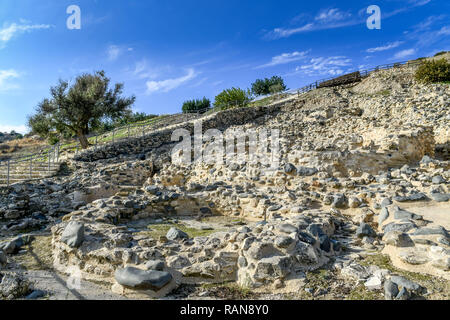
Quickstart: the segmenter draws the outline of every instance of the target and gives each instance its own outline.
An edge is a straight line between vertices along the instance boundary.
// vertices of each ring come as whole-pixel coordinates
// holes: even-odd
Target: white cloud
[[[119,47],[115,45],[112,45],[108,47],[107,52],[108,59],[109,61],[113,61],[117,60],[117,59],[123,52],[123,50]]]
[[[430,30],[433,25],[440,21],[444,20],[446,17],[446,15],[440,15],[438,16],[430,16],[420,23],[414,26],[413,29],[412,33],[418,33]]]
[[[288,29],[279,28],[275,28],[273,31],[266,35],[268,37],[273,39],[284,38],[290,37],[292,35],[313,30],[314,23],[310,23],[301,27]]]
[[[11,125],[1,125],[0,123],[0,132],[4,132],[9,133],[12,131],[14,131],[18,133],[24,134],[28,133],[29,129],[24,125],[15,126]]]
[[[398,52],[394,55],[393,59],[402,59],[412,55],[416,53],[416,49],[412,48],[410,49],[403,50],[399,52]]]
[[[409,3],[413,4],[415,6],[422,6],[427,4],[432,1],[430,0],[410,0]]]
[[[305,58],[309,51],[304,51],[300,52],[297,51],[290,53],[284,53],[280,55],[271,58],[273,59],[269,63],[256,67],[256,69],[261,68],[270,67],[282,64],[285,64],[303,59]]]
[[[427,47],[437,42],[441,41],[441,39],[449,35],[450,25],[442,24],[448,22],[448,16],[443,14],[442,15],[430,16],[426,19],[420,23],[414,26],[409,30],[404,32],[407,39],[417,41],[415,47]]]
[[[168,65],[162,66],[158,66],[150,65],[147,59],[146,60],[145,58],[141,60],[136,62],[135,65],[134,69],[128,71],[130,71],[132,75],[132,76],[137,78],[138,79],[143,79],[152,80],[157,78],[164,74],[165,74],[169,73],[173,71],[173,67],[172,67]]]
[[[208,80],[208,79],[209,78],[205,77],[201,79],[195,83],[190,86],[190,88],[195,88],[200,86]]]
[[[389,18],[408,11],[417,7],[420,7],[425,5],[431,2],[431,0],[409,0],[407,4],[398,9],[394,10],[390,12],[384,12],[382,9],[382,19],[384,19]]]
[[[212,86],[217,86],[222,84],[224,82],[221,80],[215,82],[214,83],[213,81]]]
[[[441,28],[437,33],[438,36],[446,35],[450,35],[450,26],[445,26]]]
[[[4,44],[11,40],[14,36],[23,33],[41,29],[48,29],[52,27],[50,25],[42,24],[37,24],[33,25],[29,24],[21,24],[13,23],[9,25],[9,26],[5,24],[3,28],[0,29],[0,43]]]
[[[12,79],[19,78],[20,76],[18,72],[12,69],[8,69],[10,70],[0,70],[0,91],[5,91],[17,88],[17,86],[9,82],[11,78]]]
[[[368,53],[372,53],[384,51],[392,49],[397,47],[404,43],[403,41],[397,41],[395,42],[386,44],[386,45],[378,47],[372,48],[370,48],[366,50]]]
[[[344,73],[343,67],[350,66],[352,65],[352,60],[344,56],[335,56],[333,57],[320,57],[311,59],[309,63],[296,68],[296,73],[302,73],[310,75],[317,74],[323,74],[321,75],[327,74],[335,76]]]
[[[107,49],[106,54],[107,52],[108,60],[110,61],[114,61],[118,59],[122,54],[126,52],[130,52],[134,51],[134,49],[130,47],[125,47],[114,45],[110,45]]]
[[[332,8],[332,9],[323,10],[316,16],[315,20],[324,23],[328,23],[330,22],[343,20],[348,18],[351,17],[351,13],[343,12],[336,8]]]
[[[357,14],[352,14],[349,12],[344,12],[337,8],[333,8],[329,9],[323,9],[312,19],[308,22],[304,21],[305,14],[301,14],[292,20],[291,23],[297,23],[300,19],[304,25],[299,27],[283,28],[279,27],[265,33],[264,38],[270,40],[274,40],[282,38],[286,38],[296,34],[315,31],[333,29],[352,26],[360,24],[365,24],[367,17],[365,8],[360,10]],[[382,18],[388,18],[407,11],[417,7],[423,6],[432,1],[430,0],[409,0],[408,3],[400,8],[388,13],[382,13]]]
[[[177,78],[169,79],[158,81],[148,81],[146,82],[147,90],[147,94],[155,93],[156,92],[160,91],[165,93],[170,91],[193,79],[198,75],[195,71],[195,70],[191,68],[187,70],[187,74],[184,76]]]
[[[147,78],[149,77],[149,73],[147,71],[147,62],[145,59],[137,62],[136,63],[135,68],[133,72],[134,75],[139,77],[140,78]]]
[[[352,14],[348,12],[344,12],[337,8],[333,8],[331,9],[324,9],[319,12],[316,16],[307,23],[300,27],[290,28],[276,28],[270,32],[266,33],[265,38],[272,40],[276,39],[285,38],[289,37],[295,34],[308,32],[320,30],[324,30],[337,28],[354,25],[363,22],[363,20],[359,18],[352,18]],[[299,18],[294,18],[295,23]],[[299,17],[304,17],[304,14]]]

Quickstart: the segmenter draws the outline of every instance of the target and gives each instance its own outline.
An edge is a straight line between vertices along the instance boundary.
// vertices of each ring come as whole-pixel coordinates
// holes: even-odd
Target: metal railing
[[[242,107],[258,101],[257,99],[247,102],[238,101],[199,110],[189,113],[179,113],[161,117],[160,119],[146,123],[130,124],[115,128],[110,131],[102,133],[98,133],[88,136],[89,145],[95,149],[102,145],[114,144],[120,141],[132,138],[143,137],[151,131],[164,126],[172,125],[195,119],[212,113],[231,108]],[[18,158],[0,161],[0,186],[3,180],[7,182],[5,184],[9,186],[12,181],[23,180],[31,180],[36,176],[42,175],[47,172],[49,176],[58,164],[62,152],[68,150],[75,150],[75,155],[80,152],[81,148],[79,143],[74,143],[63,146],[59,143],[52,147],[47,147],[41,152]],[[321,87],[321,85],[343,76],[341,76],[322,79],[297,89],[288,90],[270,95],[266,96],[261,99],[283,97],[296,95],[300,98],[300,95]],[[404,66],[413,66],[421,64],[421,60],[407,61],[381,65],[369,69],[357,71],[358,75],[354,80],[356,82],[368,76],[373,72]],[[18,179],[13,177],[24,177],[24,170],[21,171],[17,169],[23,169],[24,163],[29,166],[28,175],[28,179]],[[46,170],[43,169],[43,162],[46,166]],[[170,123],[171,119],[175,119],[174,123]]]
[[[43,178],[49,177],[59,168],[60,144],[57,144],[43,151],[25,156],[6,160],[0,162],[0,185],[4,185],[8,186],[16,182],[31,180],[39,180]]]
[[[373,72],[405,66],[414,66],[422,64],[422,60],[417,60],[413,61],[406,61],[389,64],[380,65],[373,68],[361,70],[358,71],[361,79],[369,76]],[[310,84],[298,89],[293,90],[297,91],[298,95],[308,92],[315,89],[320,88],[320,85],[335,79],[339,77],[332,77],[328,78],[322,79]],[[357,81],[359,77],[355,77],[355,82]]]
[[[137,124],[130,124],[123,126],[114,128],[110,131],[100,134],[95,133],[88,137],[90,147],[96,149],[103,145],[112,144],[132,138],[137,138],[146,136],[149,133],[159,128],[165,127],[169,125],[176,124],[195,119],[202,115],[200,111],[193,113],[180,113],[167,116],[153,122]],[[78,142],[75,146],[75,156],[82,150],[81,146]],[[171,123],[172,120],[175,123]]]

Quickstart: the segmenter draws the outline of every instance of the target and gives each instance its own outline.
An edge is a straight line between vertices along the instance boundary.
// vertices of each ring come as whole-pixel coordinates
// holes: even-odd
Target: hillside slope
[[[52,272],[67,273],[75,267],[84,281],[94,281],[110,288],[114,293],[131,298],[165,297],[180,298],[216,297],[226,291],[230,297],[286,299],[450,299],[450,237],[448,233],[450,206],[450,160],[449,156],[450,92],[449,84],[424,85],[414,82],[414,66],[375,72],[361,82],[350,86],[314,90],[295,99],[260,107],[227,110],[185,122],[176,122],[139,137],[84,151],[67,161],[67,174],[35,183],[16,184],[1,189],[0,210],[3,245],[8,261],[4,269],[18,277],[28,267],[29,252],[26,248],[26,231],[33,230],[34,241],[51,236],[51,248],[41,255],[53,257]],[[259,148],[254,155],[264,161],[221,161],[217,158],[191,163],[171,163],[171,152],[178,141],[172,141],[172,134],[177,128],[192,136],[198,123],[203,124],[203,134],[208,129],[219,129],[225,140],[253,132],[260,134],[269,133],[268,148]],[[252,145],[247,141],[237,139],[237,147],[250,152]],[[275,137],[270,130],[279,129],[280,145],[276,151]],[[205,150],[214,146],[212,141],[203,141]],[[252,293],[249,297],[242,288],[250,288]],[[22,240],[13,238],[22,233]]]

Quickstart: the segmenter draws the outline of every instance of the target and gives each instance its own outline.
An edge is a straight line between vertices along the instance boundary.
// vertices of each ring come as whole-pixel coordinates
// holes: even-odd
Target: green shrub
[[[284,91],[287,89],[283,79],[281,77],[277,76],[273,76],[272,78],[258,79],[252,84],[252,93],[257,96],[261,95],[265,95],[272,94]]]
[[[138,112],[134,113],[129,113],[124,115],[114,120],[110,119],[105,119],[95,126],[96,128],[95,132],[98,134],[102,134],[106,132],[111,131],[116,128],[124,126],[128,124],[132,124],[156,118],[159,115],[140,113]]]
[[[275,84],[271,86],[270,85],[269,90],[270,94],[274,94],[282,92],[286,90],[286,87],[281,84]]]
[[[119,118],[114,121],[114,125],[116,126],[120,126],[132,123],[140,122],[158,117],[158,115],[150,114],[148,115],[144,113],[134,112],[136,113],[131,113],[127,114],[122,117]]]
[[[201,99],[189,100],[184,102],[182,108],[182,112],[185,113],[192,113],[201,112],[201,113],[205,112],[209,109],[211,108],[211,101],[205,97],[204,98],[200,100]]]
[[[224,109],[232,107],[241,107],[245,106],[249,103],[251,99],[251,95],[250,90],[245,90],[238,88],[234,88],[224,90],[218,95],[215,98],[214,106],[217,108]]]
[[[435,57],[446,54],[448,51],[442,51],[437,53],[433,56]]]
[[[446,82],[450,81],[450,63],[444,58],[439,60],[433,61],[425,61],[418,69],[415,74],[415,78],[418,82],[429,83]]]
[[[48,137],[47,140],[50,145],[56,145],[59,141],[60,143],[60,140],[57,133],[55,132],[51,132]]]
[[[111,122],[102,122],[99,126],[96,131],[97,134],[102,134],[107,132],[110,131],[111,131],[117,126]]]

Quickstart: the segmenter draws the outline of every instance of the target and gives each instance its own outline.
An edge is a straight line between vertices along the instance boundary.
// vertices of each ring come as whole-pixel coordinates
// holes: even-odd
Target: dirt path
[[[34,284],[34,290],[41,290],[49,294],[42,299],[53,300],[126,300],[126,298],[122,296],[113,293],[108,287],[83,280],[82,280],[78,289],[68,289],[67,282],[68,276],[62,275],[50,270],[32,270],[30,271],[22,271],[22,274]]]

